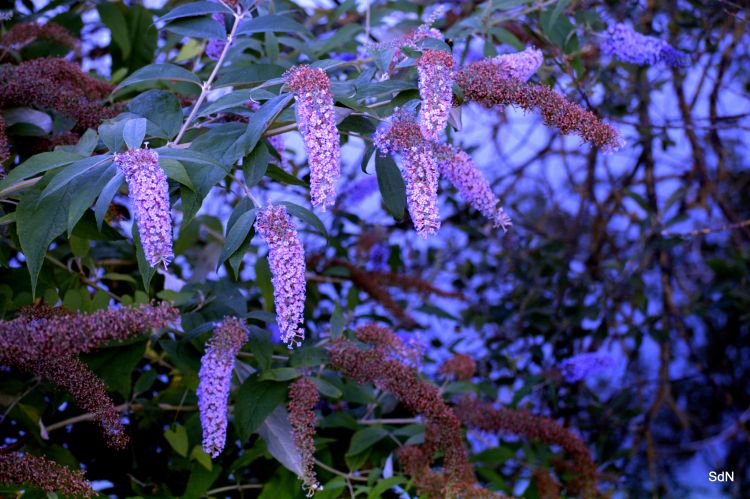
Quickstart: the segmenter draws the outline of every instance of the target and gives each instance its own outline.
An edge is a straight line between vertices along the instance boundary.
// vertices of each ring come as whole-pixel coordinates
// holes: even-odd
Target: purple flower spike
[[[644,35],[635,31],[624,23],[617,23],[609,28],[601,45],[602,52],[613,56],[622,62],[640,65],[653,65],[659,62],[663,62],[672,67],[683,67],[689,64],[688,54],[675,49],[665,41],[652,36]]]
[[[340,138],[336,125],[336,120],[329,78],[323,70],[310,68],[307,64],[291,68],[284,74],[285,81],[295,97],[298,127],[302,135],[310,169],[311,181],[311,197],[313,206],[320,206],[322,212],[335,203],[336,187],[340,174]]]
[[[579,354],[567,359],[560,364],[560,369],[564,379],[571,384],[579,381],[590,375],[604,371],[611,368],[614,364],[614,360],[610,355],[593,352],[594,353],[585,353]]]
[[[425,140],[413,114],[396,110],[390,122],[382,125],[373,137],[373,142],[383,154],[399,154],[402,158],[403,165],[402,172],[406,186],[407,201],[409,212],[418,234],[423,237],[436,234],[441,224],[438,211],[437,197],[438,181],[438,166],[434,156],[432,144]]]
[[[441,132],[446,126],[451,108],[453,95],[452,86],[454,81],[453,58],[450,53],[438,50],[425,50],[417,63],[419,82],[419,91],[422,102],[419,115],[419,123],[423,136],[429,140],[437,140]]]
[[[227,407],[231,381],[231,376],[235,361],[235,357],[238,352],[247,341],[247,333],[243,321],[235,317],[225,317],[215,330],[212,338],[208,341],[205,353],[201,360],[201,367],[199,373],[198,401],[203,434],[203,450],[214,458],[223,451],[226,439],[227,419]]]
[[[173,257],[172,242],[172,231],[168,185],[166,176],[159,164],[157,151],[147,149],[133,149],[123,153],[115,155],[114,162],[124,175],[129,189],[129,195],[133,203],[136,220],[142,245],[146,259],[153,268],[162,263],[166,267]]]
[[[436,145],[436,156],[441,174],[445,176],[456,188],[465,200],[472,206],[492,221],[495,228],[502,228],[505,232],[512,224],[511,219],[504,211],[502,207],[498,207],[498,199],[494,194],[489,183],[475,165],[470,155],[463,151],[449,144]]]
[[[294,345],[299,346],[304,339],[304,329],[298,325],[303,322],[306,283],[305,278],[306,269],[304,251],[292,219],[287,213],[285,205],[275,206],[270,205],[266,208],[259,210],[255,224],[256,229],[269,246],[269,263],[272,276],[277,322],[283,340],[291,349]]]
[[[504,54],[495,57],[491,60],[510,76],[522,81],[527,81],[536,73],[543,63],[543,55],[541,50],[529,47],[520,52],[509,54]]]

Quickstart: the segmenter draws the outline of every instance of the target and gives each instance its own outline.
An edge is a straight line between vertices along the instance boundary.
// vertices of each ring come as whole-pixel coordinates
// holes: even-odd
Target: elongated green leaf
[[[349,448],[346,454],[352,456],[360,453],[368,449],[387,436],[388,432],[380,427],[375,426],[371,427],[368,427],[358,431],[353,435]]]
[[[141,274],[144,290],[148,293],[151,280],[156,273],[156,269],[151,267],[146,259],[139,233],[138,231],[137,224],[134,223],[132,227],[132,234],[136,250],[136,257],[140,275]]]
[[[170,92],[153,89],[138,95],[129,102],[127,109],[134,114],[142,116],[148,120],[148,124],[147,133],[151,136],[170,139],[174,138],[178,133],[183,121],[183,113],[179,101],[175,95]]]
[[[251,231],[255,220],[256,213],[255,209],[249,209],[240,214],[232,225],[228,225],[227,236],[226,234],[225,243],[219,258],[218,266],[220,266],[243,245]]]
[[[235,420],[240,439],[243,443],[247,441],[252,433],[258,430],[268,416],[278,406],[285,402],[287,394],[287,383],[260,380],[257,375],[252,375],[246,379],[238,391],[235,406]]]
[[[293,440],[292,429],[288,418],[288,414],[285,407],[279,405],[274,410],[265,420],[258,430],[258,434],[265,440],[268,450],[274,457],[278,461],[288,469],[300,476],[302,472],[301,457],[298,449]]]
[[[398,167],[390,156],[385,156],[378,154],[375,161],[377,178],[380,191],[386,207],[391,214],[397,219],[403,218],[406,205],[406,191],[404,182]]]
[[[123,139],[129,149],[139,149],[146,135],[147,121],[145,118],[137,118],[135,119],[131,119],[126,122],[123,127]]]
[[[303,34],[307,33],[306,27],[286,15],[276,14],[250,18],[241,24],[238,30],[238,34],[250,34],[264,32],[282,32]]]
[[[48,185],[42,194],[42,198],[48,197],[58,191],[77,178],[86,176],[112,162],[112,154],[107,155],[93,156],[79,160],[56,175]]]
[[[168,178],[176,181],[194,191],[195,189],[184,165],[180,162],[175,160],[163,158],[159,158],[159,164],[165,172]]]
[[[0,192],[12,184],[18,181],[27,179],[41,173],[57,168],[69,165],[83,158],[79,154],[63,151],[53,151],[34,155],[18,166],[12,169],[4,179],[0,181]]]
[[[277,117],[289,104],[293,97],[291,94],[281,94],[263,104],[255,113],[251,118],[246,130],[230,147],[226,154],[239,154],[238,157],[242,157],[254,149],[264,133]]]
[[[284,71],[283,67],[273,64],[253,64],[248,66],[231,67],[221,73],[216,80],[214,87],[219,88],[227,86],[250,85],[261,83],[281,76]]]
[[[107,184],[115,177],[117,170],[115,166],[110,162],[106,162],[89,171],[87,174],[79,177],[74,181],[72,187],[76,195],[72,198],[68,208],[67,231],[69,236],[85,211],[90,208],[94,201],[101,193]]]
[[[328,237],[327,231],[323,223],[314,213],[307,209],[294,203],[284,201],[279,203],[286,206],[288,213],[312,226],[315,230],[325,237]]]
[[[136,71],[117,86],[114,91],[114,93],[126,87],[134,84],[148,81],[165,80],[174,80],[187,82],[202,86],[201,80],[193,73],[179,66],[172,64],[163,63],[159,64],[153,64],[143,67]]]
[[[124,181],[124,176],[121,171],[117,171],[110,181],[103,188],[94,208],[97,227],[100,231],[101,230],[104,218],[112,200],[120,187]]]
[[[287,172],[280,168],[276,165],[272,164],[267,165],[266,175],[270,178],[278,182],[285,183],[285,184],[301,186],[309,189],[309,185],[305,182],[299,179],[293,175]]]
[[[123,58],[128,59],[132,50],[132,46],[129,35],[127,22],[121,10],[114,3],[106,2],[102,2],[97,5],[97,10],[102,21],[110,30],[111,38],[120,49]]]
[[[220,24],[210,17],[206,16],[201,16],[197,17],[186,17],[171,22],[166,25],[164,29],[178,34],[183,36],[201,39],[218,39],[222,40],[226,38],[226,29],[223,24]]]
[[[215,13],[231,14],[230,10],[221,4],[207,1],[200,1],[178,6],[173,9],[168,13],[157,19],[157,22],[161,21],[165,22],[185,17],[189,17]]]
[[[266,173],[272,157],[265,142],[260,142],[243,161],[243,170],[246,186],[251,187],[259,183]]]

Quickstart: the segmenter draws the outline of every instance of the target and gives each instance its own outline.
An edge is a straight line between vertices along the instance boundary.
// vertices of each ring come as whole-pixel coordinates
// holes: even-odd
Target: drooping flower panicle
[[[437,195],[439,174],[438,167],[434,154],[432,144],[425,140],[413,114],[400,110],[396,110],[390,122],[380,126],[373,138],[373,142],[383,154],[397,154],[401,156],[403,164],[402,171],[406,187],[407,201],[409,212],[418,234],[423,237],[436,234],[441,224],[438,209],[438,199]]]
[[[320,399],[317,387],[314,382],[307,378],[301,378],[290,385],[288,409],[289,413],[289,419],[293,432],[293,441],[300,454],[303,473],[300,477],[308,491],[308,497],[312,497],[317,491],[322,489],[314,471],[314,458],[315,448],[314,439],[317,420],[314,409]]]
[[[543,55],[541,50],[530,47],[527,47],[524,51],[508,54],[498,55],[490,60],[509,76],[521,81],[527,81],[536,73],[543,63]]]
[[[235,317],[225,317],[221,323],[215,328],[213,335],[207,343],[206,349],[201,361],[201,367],[199,373],[198,402],[203,433],[203,451],[215,458],[223,451],[226,439],[228,402],[232,372],[237,354],[247,341],[247,331],[242,320]]]
[[[568,100],[563,96],[545,85],[530,84],[510,76],[491,59],[487,59],[464,66],[457,74],[456,81],[463,92],[465,101],[476,102],[488,108],[500,105],[513,105],[529,111],[538,110],[547,126],[558,128],[563,135],[576,133],[584,140],[606,151],[616,151],[625,144],[617,129],[601,121],[595,114]]]
[[[512,224],[510,218],[498,204],[498,199],[494,194],[489,183],[476,166],[470,155],[454,146],[449,144],[435,144],[436,156],[441,174],[447,178],[457,189],[465,200],[476,209],[493,222],[494,228],[502,228],[505,232]]]
[[[292,219],[288,214],[285,205],[274,206],[270,205],[266,208],[259,210],[255,224],[256,229],[266,242],[269,248],[269,264],[272,275],[277,322],[283,340],[291,349],[295,344],[299,347],[304,339],[304,330],[300,325],[303,321],[306,282],[305,277],[306,268],[304,251]]]
[[[81,409],[91,413],[104,432],[110,445],[121,448],[128,442],[119,416],[102,380],[95,376],[76,356],[112,341],[121,341],[135,336],[139,333],[169,325],[179,317],[178,311],[165,305],[134,308],[121,308],[98,311],[91,314],[73,313],[60,308],[32,307],[23,310],[19,318],[0,322],[0,364],[35,374],[52,382],[71,393]]]
[[[428,49],[424,51],[417,63],[419,90],[421,101],[419,116],[419,125],[425,139],[433,141],[437,140],[447,123],[452,104],[453,94],[452,86],[454,81],[453,58],[451,54],[445,51]]]
[[[637,32],[631,27],[623,23],[617,23],[610,26],[607,32],[603,34],[604,39],[601,45],[602,52],[613,56],[622,62],[640,65],[652,65],[662,62],[672,67],[683,67],[689,65],[689,58],[688,54],[675,49],[667,42],[653,36],[648,36]]]
[[[329,78],[323,70],[312,68],[306,64],[291,68],[284,74],[285,82],[295,96],[298,127],[302,135],[310,169],[311,197],[313,206],[319,206],[323,212],[335,203],[337,183],[340,175],[340,138],[336,123],[333,98],[331,92]]]
[[[92,497],[96,494],[91,485],[85,478],[81,471],[68,468],[43,457],[17,452],[0,452],[0,485],[26,485],[35,487],[49,493],[58,493],[66,496],[77,497]]]
[[[115,155],[115,163],[124,174],[129,190],[129,195],[133,203],[140,238],[146,259],[153,268],[159,265],[167,266],[173,258],[172,241],[172,227],[167,178],[159,163],[158,153],[150,149],[133,149],[123,153]]]

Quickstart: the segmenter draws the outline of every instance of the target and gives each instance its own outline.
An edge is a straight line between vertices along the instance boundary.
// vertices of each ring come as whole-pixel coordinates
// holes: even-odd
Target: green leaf
[[[71,183],[70,191],[75,194],[72,198],[68,207],[67,230],[69,237],[80,218],[91,206],[96,198],[100,195],[104,188],[117,174],[117,169],[112,163],[108,163],[90,171],[85,175],[79,177]]]
[[[193,73],[179,66],[172,64],[162,63],[160,64],[152,64],[144,67],[136,71],[122,82],[115,88],[114,93],[128,86],[135,84],[149,81],[164,80],[173,80],[182,81],[195,84],[201,88],[203,82]]]
[[[342,335],[346,322],[340,305],[337,303],[335,306],[331,319],[330,327],[330,331],[332,339],[336,339]]]
[[[123,13],[114,3],[107,2],[97,3],[97,10],[102,21],[110,30],[112,41],[120,48],[123,58],[127,59],[130,55],[132,48],[129,35],[127,22]]]
[[[219,88],[228,86],[249,85],[255,85],[281,76],[284,72],[284,67],[274,64],[268,64],[260,63],[258,64],[246,65],[234,67],[234,66],[224,69],[218,76],[213,88]],[[257,92],[257,89],[251,90]]]
[[[102,378],[109,390],[120,394],[123,398],[128,399],[131,389],[133,372],[143,356],[146,348],[146,341],[141,340],[131,344],[100,349],[94,354],[90,354],[83,357],[84,361],[98,376]]]
[[[265,142],[260,142],[243,161],[243,170],[245,181],[247,187],[252,187],[258,184],[266,173],[272,157]]]
[[[142,93],[129,101],[127,109],[133,113],[142,116],[148,120],[148,125],[147,132],[150,136],[172,140],[180,130],[183,120],[183,114],[179,100],[175,95],[168,91],[152,89]]]
[[[378,184],[384,203],[389,212],[397,219],[403,218],[406,205],[406,190],[404,182],[398,167],[390,156],[385,156],[378,154],[375,161]]]
[[[397,477],[391,477],[378,481],[376,485],[370,490],[368,495],[368,499],[377,499],[383,496],[386,491],[397,485],[401,484],[405,482],[404,478],[396,476]]]
[[[158,18],[156,22],[162,21],[165,22],[180,18],[198,16],[207,14],[218,13],[231,14],[230,10],[221,4],[207,1],[200,1],[178,6],[173,9],[168,13]]]
[[[129,149],[139,149],[145,138],[147,126],[147,120],[144,118],[137,118],[135,119],[130,119],[126,121],[123,127],[123,139]]]
[[[272,332],[254,325],[249,325],[248,345],[256,360],[260,368],[263,370],[269,369],[271,365],[273,348],[272,341]]]
[[[288,16],[279,14],[261,16],[249,19],[240,25],[238,31],[239,35],[265,32],[283,32],[305,34],[307,31],[305,27]]]
[[[187,458],[189,444],[187,431],[185,427],[179,424],[175,429],[168,429],[164,431],[164,436],[174,450],[180,455]]]
[[[261,380],[268,380],[280,382],[283,381],[287,381],[298,378],[300,375],[297,369],[288,367],[279,367],[277,368],[269,369],[262,372],[259,378]]]
[[[235,406],[235,422],[241,442],[247,442],[251,434],[257,430],[276,407],[284,403],[287,396],[287,384],[270,381],[260,380],[257,375],[252,375],[246,379],[237,392]]]
[[[186,17],[169,23],[163,28],[167,30],[183,36],[201,39],[215,39],[222,40],[226,39],[226,29],[223,23],[218,23],[209,16],[200,16],[196,17]]]
[[[97,227],[100,231],[101,230],[104,218],[112,200],[124,181],[124,175],[118,170],[115,174],[103,188],[97,200],[94,208]]]
[[[309,188],[308,184],[294,176],[288,173],[276,165],[272,164],[268,164],[266,172],[267,176],[275,181],[291,185],[295,185],[303,187]]]
[[[332,384],[322,378],[312,377],[311,380],[315,383],[317,387],[319,392],[325,396],[331,398],[336,399],[340,398],[344,394],[341,390]]]
[[[100,125],[98,129],[99,135],[103,142],[110,152],[119,152],[124,144],[123,135],[123,130],[127,119],[121,119],[117,121],[106,122]]]
[[[247,103],[252,100],[252,94],[257,91],[254,89],[241,89],[239,90],[235,90],[219,98],[212,102],[207,104],[201,108],[197,115],[199,117],[207,116],[216,113],[223,111],[230,108],[240,107],[244,108]]]
[[[231,145],[227,154],[234,153],[238,153],[240,158],[256,147],[263,134],[278,116],[289,104],[294,97],[290,94],[282,94],[267,101],[257,110],[248,124],[245,132]]]
[[[292,433],[292,429],[288,419],[288,414],[284,406],[278,405],[258,429],[258,433],[265,441],[268,450],[274,457],[278,461],[288,469],[300,476],[302,475],[301,457],[298,449],[293,440]]]
[[[83,158],[79,154],[63,151],[52,151],[34,155],[18,166],[12,169],[4,179],[0,181],[0,194],[6,188],[18,181],[27,179],[36,175],[50,170],[69,165]]]
[[[138,266],[142,279],[144,289],[148,294],[150,283],[157,270],[151,267],[146,259],[137,227],[137,224],[134,223],[132,227],[132,233],[134,242],[136,249],[136,257]]]
[[[74,163],[57,174],[53,178],[44,190],[42,194],[43,199],[55,193],[76,179],[83,178],[104,169],[111,164],[112,155],[108,155],[94,156],[82,159]]]
[[[323,223],[314,213],[307,209],[291,202],[284,201],[277,203],[286,206],[287,212],[291,215],[305,222],[313,227],[318,232],[322,235],[327,238],[328,236],[325,226]]]
[[[256,216],[256,209],[250,208],[244,203],[240,209],[245,211],[236,215],[236,220],[232,225],[228,225],[234,220],[229,221],[227,227],[227,232],[224,245],[219,259],[218,268],[245,243],[253,227]],[[233,211],[233,216],[237,210],[237,207]],[[252,206],[252,201],[249,205]]]
[[[159,164],[169,178],[176,181],[194,191],[195,189],[185,167],[180,161],[170,159],[166,159],[159,157]]]
[[[360,164],[362,172],[367,173],[367,167],[369,164],[371,158],[376,149],[374,145],[370,143],[367,143],[362,159]]]
[[[347,456],[353,456],[361,453],[365,451],[387,436],[388,432],[383,428],[376,426],[371,426],[357,431],[353,436],[349,448],[346,453]]]

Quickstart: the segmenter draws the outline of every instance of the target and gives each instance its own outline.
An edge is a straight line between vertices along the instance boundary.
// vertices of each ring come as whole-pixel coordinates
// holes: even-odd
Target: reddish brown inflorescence
[[[601,121],[595,114],[568,100],[563,96],[547,86],[530,84],[510,76],[491,60],[483,60],[466,66],[458,72],[456,80],[458,85],[463,90],[465,100],[476,102],[488,108],[500,105],[513,105],[528,111],[535,109],[539,111],[546,125],[558,128],[564,135],[576,133],[584,140],[606,150],[617,150],[622,147],[623,141],[617,130],[612,126]]]
[[[317,421],[314,409],[320,399],[317,387],[314,382],[307,378],[301,378],[290,385],[288,406],[289,418],[293,431],[293,440],[301,456],[301,465],[303,473],[300,477],[308,491],[308,497],[312,497],[316,491],[321,489],[314,471],[314,455],[315,451],[314,438]]]
[[[13,320],[0,322],[0,364],[31,372],[50,381],[67,390],[73,395],[81,409],[91,413],[99,424],[113,447],[121,447],[126,444],[127,438],[111,398],[107,395],[105,384],[77,359],[78,355],[113,341],[120,341],[133,337],[142,332],[167,326],[179,317],[177,310],[163,304],[158,306],[143,306],[136,308],[109,309],[88,314],[77,312],[55,313],[47,309],[27,308],[24,314]]]
[[[0,485],[29,485],[40,489],[48,493],[56,492],[66,496],[77,497],[91,497],[96,494],[87,481],[81,471],[69,469],[45,458],[17,452],[6,453],[0,452]]]
[[[79,66],[64,59],[54,58],[40,58],[22,62],[18,65],[5,65],[0,68],[0,108],[27,106],[45,110],[54,110],[65,116],[75,119],[74,131],[84,131],[89,128],[95,128],[104,120],[117,114],[117,108],[104,108],[100,102],[112,91],[113,87],[107,83],[96,80],[81,70]]]
[[[413,476],[420,491],[432,497],[482,497],[473,475],[463,443],[459,419],[443,400],[437,388],[419,379],[416,370],[393,357],[390,341],[383,341],[391,335],[376,334],[377,343],[367,350],[359,349],[354,343],[342,338],[336,340],[328,347],[332,366],[346,376],[360,383],[373,383],[381,389],[390,392],[411,411],[424,416],[426,420],[425,440],[422,445],[405,447],[400,450],[399,455],[407,472]],[[429,466],[438,450],[442,450],[444,474],[440,475],[432,472]],[[369,338],[378,326],[366,326],[357,331],[357,338],[361,340]]]
[[[43,40],[55,43],[66,47],[78,53],[80,49],[79,43],[71,34],[68,30],[53,22],[49,22],[45,24],[40,24],[31,22],[16,24],[0,37],[0,46],[5,48],[18,50],[31,43],[37,40]]]
[[[470,428],[498,434],[507,433],[525,436],[530,439],[538,440],[546,444],[559,445],[571,456],[576,474],[583,481],[582,497],[593,497],[597,496],[596,487],[596,466],[586,445],[580,438],[551,418],[534,415],[525,410],[504,408],[498,409],[487,403],[472,397],[464,397],[455,408],[455,412],[463,423]]]
[[[458,381],[469,381],[474,375],[476,371],[476,363],[473,358],[465,354],[460,354],[456,354],[441,365],[438,371],[445,376],[453,378]]]

